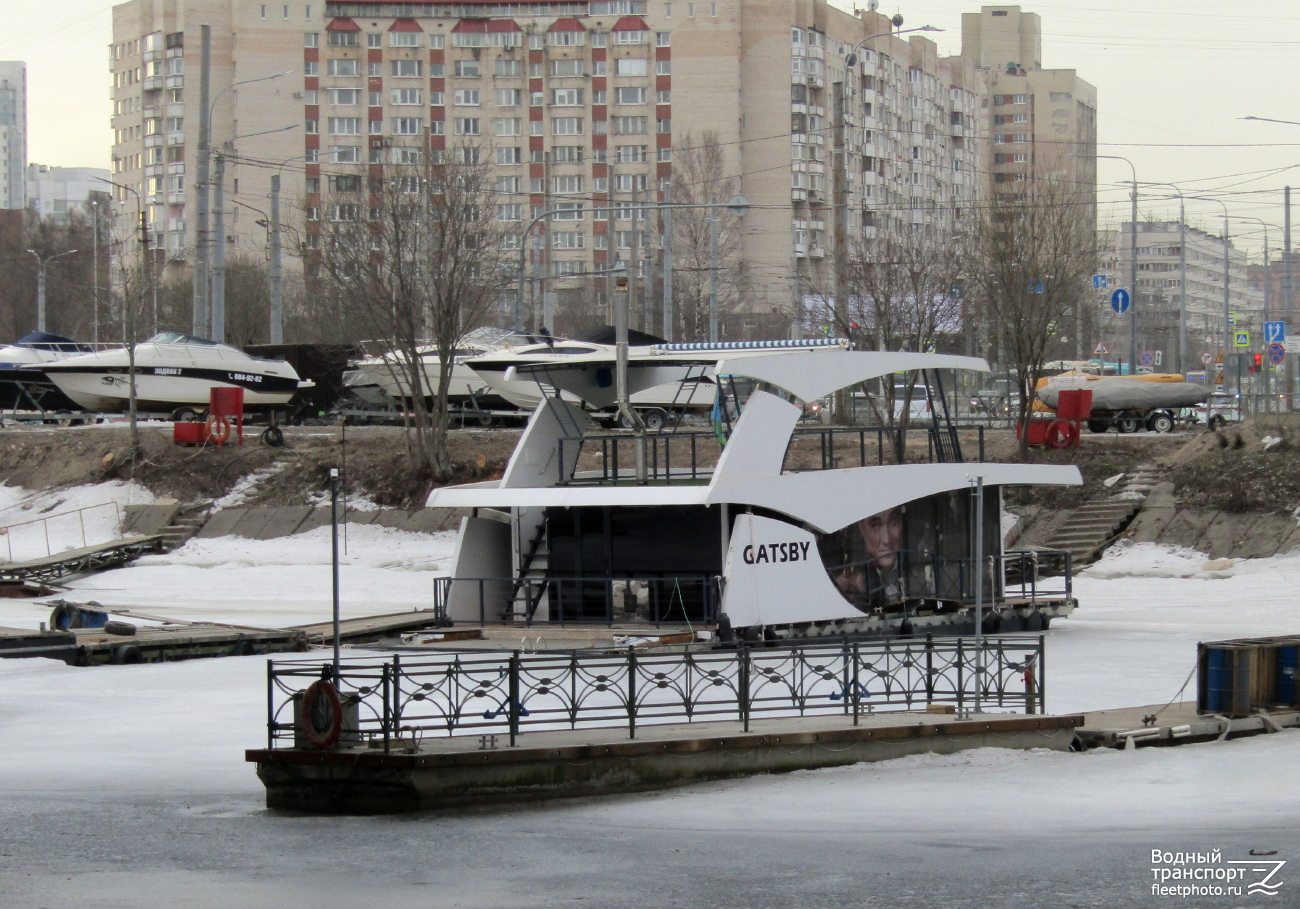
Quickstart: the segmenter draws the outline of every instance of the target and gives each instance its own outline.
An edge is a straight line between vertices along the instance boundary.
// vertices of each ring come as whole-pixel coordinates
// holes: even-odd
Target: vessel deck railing
[[[642,482],[659,485],[708,482],[723,447],[714,432],[676,431],[670,429],[641,435],[629,432],[595,434],[557,439],[558,453],[556,472],[558,485],[612,485]],[[905,463],[940,463],[952,460],[947,442],[928,427],[864,427],[858,426],[800,427],[791,436],[783,461],[783,472],[794,472]],[[985,431],[983,425],[966,430],[975,436],[978,461],[985,461]],[[639,480],[638,451],[644,446],[644,480]],[[595,465],[581,462],[584,451],[594,452]],[[576,461],[579,469],[572,477],[565,472]]]
[[[616,576],[565,577],[560,575],[543,577],[441,577],[434,580],[434,610],[445,619],[455,599],[466,599],[479,624],[506,622],[513,624],[523,619],[524,624],[611,624],[625,620],[646,622],[654,626],[717,622],[724,580],[716,574],[641,573]],[[618,600],[633,595],[638,588],[648,591],[644,611],[635,606],[630,612]]]
[[[523,732],[625,727],[631,739],[645,726],[716,721],[740,722],[747,732],[753,719],[842,715],[856,726],[863,715],[947,706],[960,713],[984,708],[1042,713],[1045,701],[1045,645],[1042,635],[999,635],[980,639],[924,637],[877,642],[838,640],[822,643],[741,644],[705,651],[666,653],[627,649],[531,654],[516,651],[488,654],[396,655],[387,660],[341,659],[336,680],[329,662],[303,660],[267,662],[267,747],[293,747],[300,694],[316,679],[330,679],[357,708],[357,725],[343,732],[346,744],[417,750],[421,738],[466,735],[508,735],[512,746]]]

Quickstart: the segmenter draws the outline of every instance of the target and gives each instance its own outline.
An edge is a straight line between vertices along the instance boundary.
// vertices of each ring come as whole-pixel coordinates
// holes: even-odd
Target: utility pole
[[[674,334],[672,264],[672,230],[671,183],[664,187],[664,203],[665,207],[663,211],[664,224],[663,273],[663,337],[670,342],[674,340]]]
[[[1230,259],[1229,252],[1230,246],[1228,217],[1225,204],[1223,240],[1224,269],[1223,277],[1224,355],[1223,367],[1226,375],[1229,358],[1233,356],[1232,337],[1232,327],[1230,323],[1230,310],[1229,281],[1230,277],[1229,264]],[[1240,377],[1238,376],[1237,391],[1240,395]]]
[[[1284,273],[1283,277],[1284,319],[1288,331],[1292,331],[1292,287],[1291,212],[1291,187],[1287,186],[1284,191]],[[1294,379],[1294,356],[1285,359],[1286,407],[1287,411],[1293,409]]]
[[[225,155],[218,152],[215,157],[215,181],[213,230],[214,238],[213,259],[211,275],[211,291],[210,308],[211,328],[206,337],[219,343],[224,343],[225,311],[225,270],[226,240],[224,218],[224,181]]]
[[[206,337],[209,321],[208,304],[210,291],[209,262],[210,247],[209,228],[209,171],[211,148],[210,72],[211,68],[211,26],[205,24],[200,26],[199,131],[196,166],[197,217],[195,250],[196,260],[193,278],[192,335]]]
[[[628,315],[626,321],[629,326],[635,312],[637,302],[636,291],[638,280],[637,273],[641,265],[641,235],[638,225],[637,216],[639,212],[637,204],[638,197],[634,183],[630,194],[631,204],[631,248],[629,254],[629,280],[627,296],[628,304]]]
[[[60,257],[77,253],[76,249],[70,250],[50,256],[43,257],[32,249],[26,251],[35,258],[37,262],[37,330],[42,332],[46,331],[46,268],[50,262]]]
[[[653,288],[652,265],[651,224],[649,219],[650,205],[650,193],[647,187],[643,194],[644,208],[644,240],[642,257],[643,285],[643,329],[648,335],[653,329],[652,318],[653,314],[652,297]]]
[[[280,195],[281,176],[277,173],[271,176],[271,225],[270,248],[270,275],[271,293],[270,316],[270,343],[277,345],[283,343],[283,311],[282,288],[281,250]]]
[[[1185,202],[1180,191],[1180,307],[1178,361],[1177,372],[1185,375],[1187,367],[1187,278]]]
[[[715,204],[710,213],[710,287],[709,310],[709,342],[715,344],[719,341],[718,308],[718,240],[719,227],[718,220],[719,215],[716,205],[717,200],[714,196],[710,201]]]
[[[92,336],[94,344],[99,344],[99,273],[98,262],[99,240],[99,224],[100,204],[98,199],[91,199],[93,246],[92,256],[93,290]]]
[[[1137,306],[1138,302],[1137,265],[1138,198],[1137,182],[1134,176],[1131,198],[1131,209],[1132,227],[1130,241],[1130,284],[1129,357],[1130,375],[1134,375],[1137,362]]]

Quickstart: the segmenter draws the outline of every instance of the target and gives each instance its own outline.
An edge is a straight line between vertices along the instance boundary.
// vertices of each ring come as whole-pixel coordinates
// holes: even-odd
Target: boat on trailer
[[[31,410],[43,412],[69,411],[79,409],[78,405],[61,392],[51,381],[45,370],[44,365],[94,351],[93,347],[48,332],[34,331],[12,344],[0,347],[0,410]]]
[[[269,410],[286,406],[301,388],[311,387],[313,383],[301,380],[292,366],[285,361],[257,358],[229,345],[173,332],[164,332],[134,346],[137,410],[164,413],[206,409],[213,387],[241,387],[245,389],[244,405],[248,410]],[[130,408],[130,361],[127,348],[120,347],[72,357],[45,365],[45,372],[60,390],[88,412],[117,413]]]
[[[972,632],[981,608],[986,631],[1038,631],[1075,608],[1068,553],[1003,551],[1001,525],[1003,489],[1019,485],[1079,485],[1082,477],[1074,466],[983,463],[967,460],[944,403],[940,370],[989,370],[983,359],[919,353],[863,352],[817,347],[704,358],[705,369],[721,391],[746,381],[756,389],[743,401],[718,402],[714,432],[601,433],[582,404],[553,392],[542,398],[500,479],[434,490],[429,505],[469,510],[461,524],[450,576],[438,585],[438,604],[452,621],[477,623],[662,622],[701,624],[751,640],[848,634],[871,637]],[[799,426],[803,406],[878,377],[920,370],[924,386],[936,389],[930,424],[918,428]],[[592,357],[566,367],[552,363],[543,375],[545,384],[600,407],[610,394]],[[682,356],[628,363],[627,391],[652,386],[701,364]],[[704,466],[707,446],[723,446],[714,466]]]

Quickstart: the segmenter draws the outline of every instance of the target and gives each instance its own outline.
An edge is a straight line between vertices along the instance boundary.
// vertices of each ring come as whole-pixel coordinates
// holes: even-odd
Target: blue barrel
[[[1300,670],[1300,644],[1289,644],[1277,648],[1277,665],[1276,700],[1278,704],[1291,706],[1296,704],[1297,686],[1297,674]]]
[[[1231,707],[1233,700],[1233,655],[1230,650],[1215,648],[1209,649],[1206,686],[1206,709],[1213,713],[1219,713]]]

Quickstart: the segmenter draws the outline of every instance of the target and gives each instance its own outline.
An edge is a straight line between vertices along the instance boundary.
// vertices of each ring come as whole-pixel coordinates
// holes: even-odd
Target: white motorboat
[[[213,387],[244,387],[246,409],[265,409],[285,406],[302,387],[310,387],[312,383],[301,381],[293,368],[286,361],[257,358],[226,344],[167,331],[135,345],[136,397],[139,411],[170,412],[185,408],[206,408]],[[58,388],[81,407],[91,412],[116,413],[129,408],[130,387],[128,350],[124,347],[71,357],[45,366],[45,372]]]
[[[535,339],[518,333],[492,328],[481,328],[467,333],[455,351],[448,387],[448,401],[452,407],[470,407],[489,410],[506,409],[518,406],[490,388],[483,378],[466,364],[467,360],[493,353],[513,344],[531,344]],[[402,401],[410,398],[410,384],[407,366],[393,350],[383,354],[354,361],[343,376],[344,388],[354,392],[363,400],[371,400],[368,391],[377,391],[393,400]],[[431,399],[440,385],[440,361],[436,345],[429,344],[419,347],[423,386],[426,396]]]

